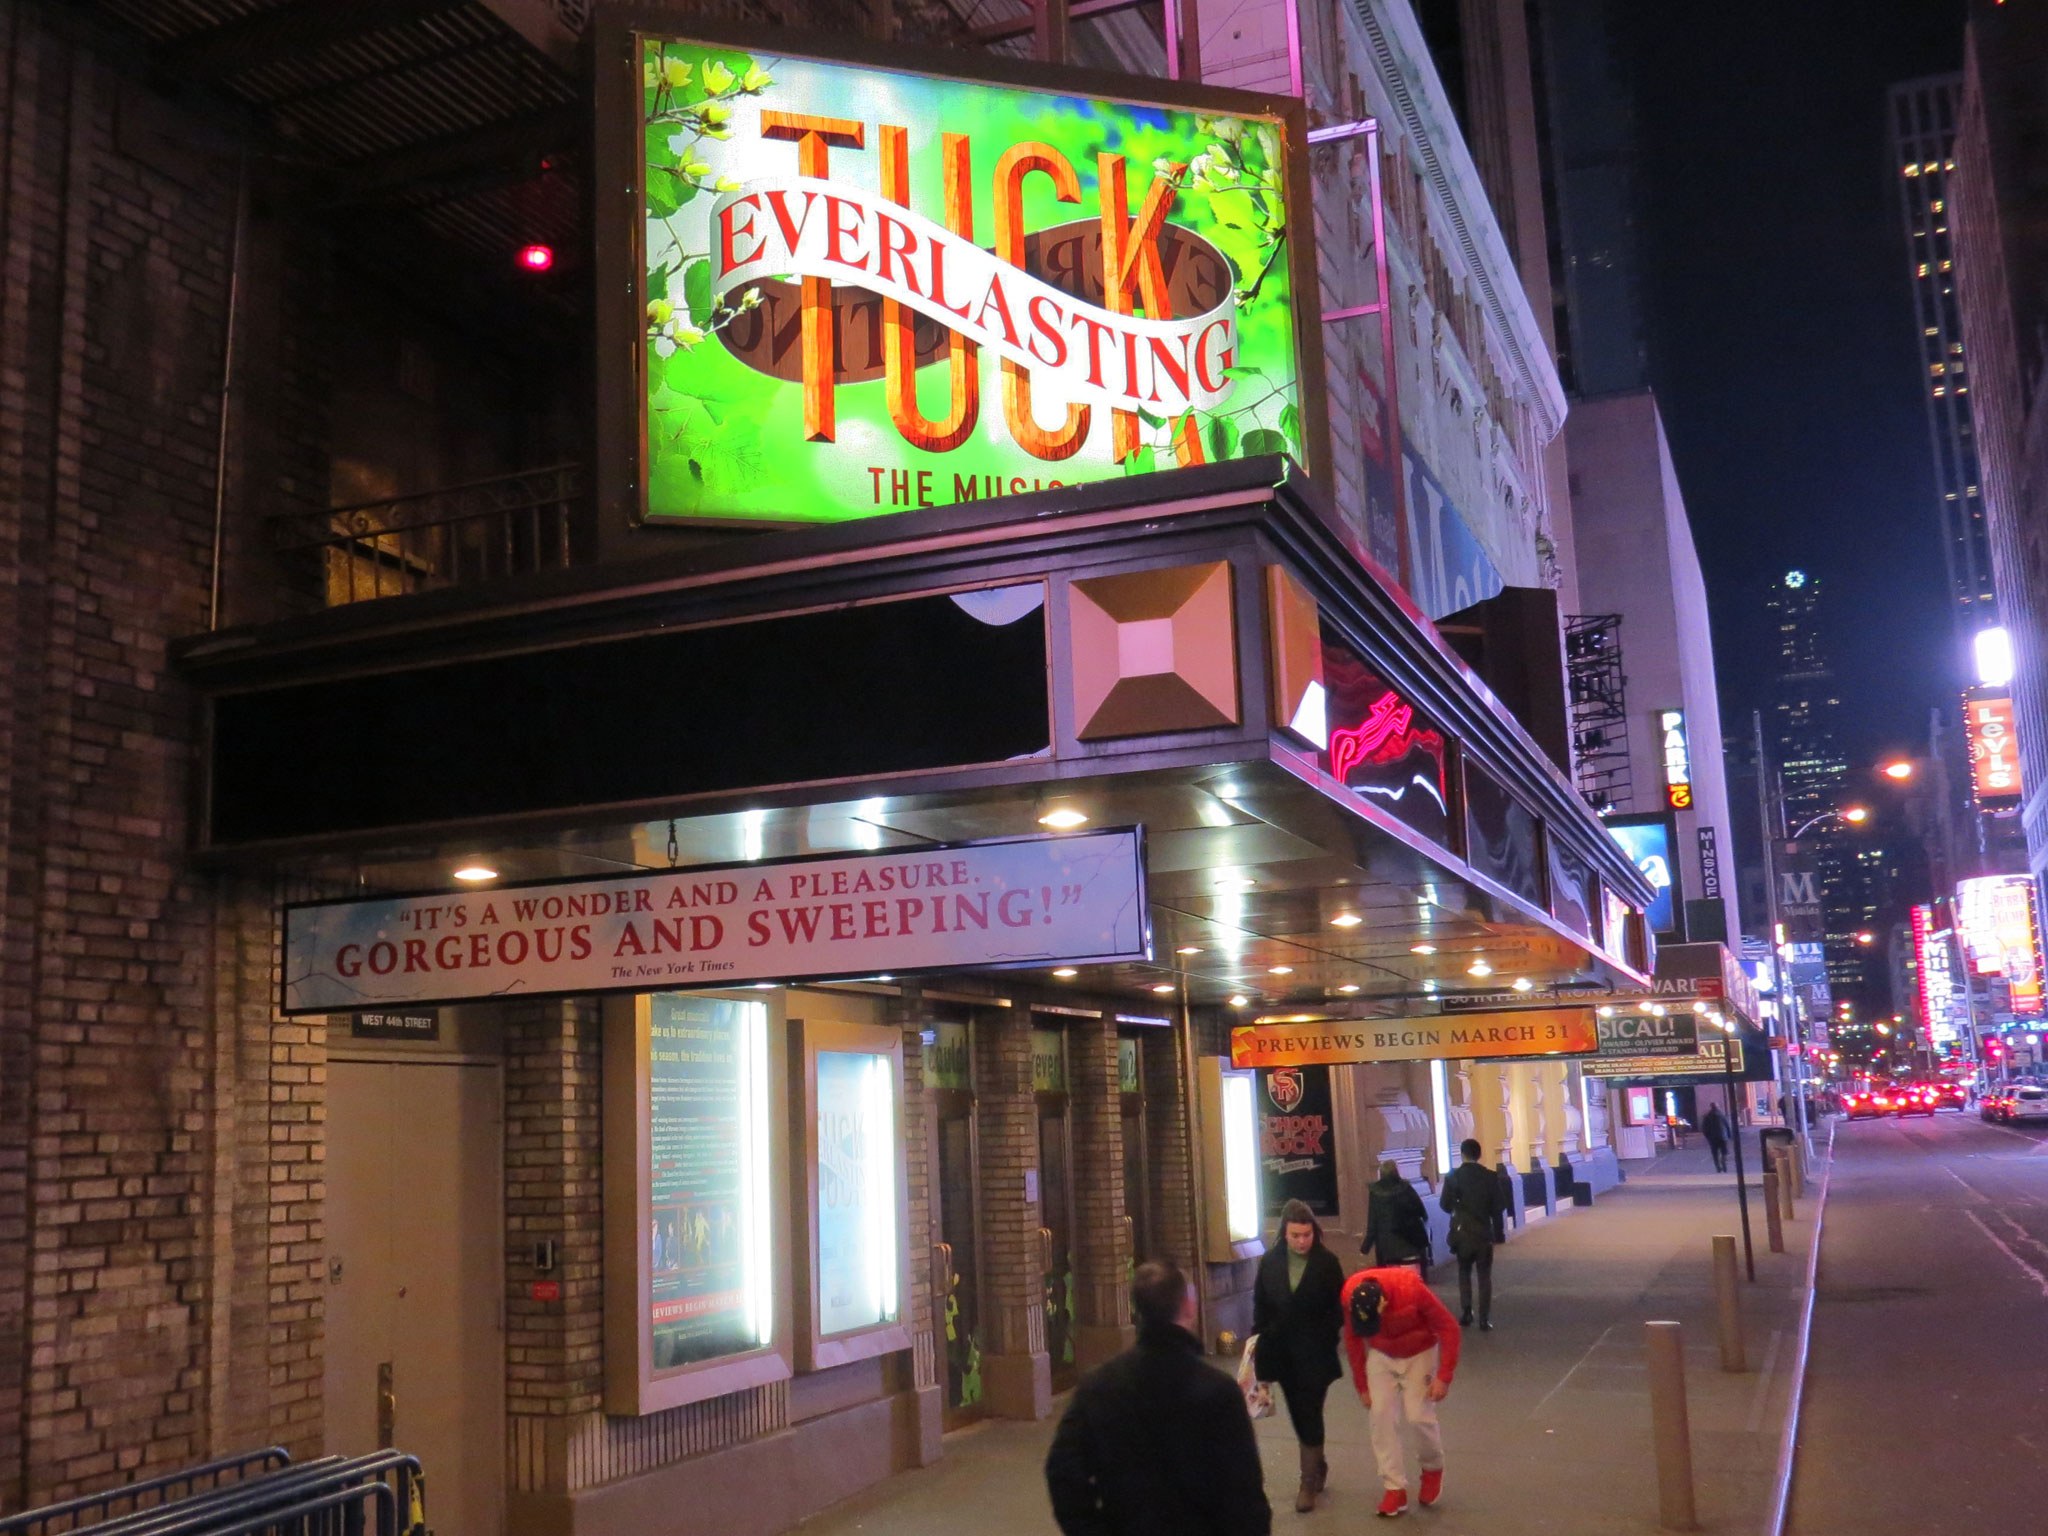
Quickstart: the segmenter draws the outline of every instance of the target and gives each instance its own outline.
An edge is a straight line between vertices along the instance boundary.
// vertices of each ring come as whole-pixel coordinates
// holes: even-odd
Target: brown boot
[[[1322,1456],[1319,1451],[1302,1445],[1299,1449],[1300,1467],[1300,1482],[1294,1506],[1297,1513],[1307,1513],[1313,1510],[1319,1486],[1317,1470]]]
[[[1314,1453],[1316,1465],[1314,1480],[1314,1491],[1319,1496],[1326,1491],[1328,1482],[1328,1465],[1326,1457],[1322,1449],[1318,1447]]]

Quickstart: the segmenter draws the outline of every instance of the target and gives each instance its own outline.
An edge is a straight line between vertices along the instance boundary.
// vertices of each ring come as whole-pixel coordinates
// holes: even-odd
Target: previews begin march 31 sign
[[[643,422],[640,511],[646,519],[838,521],[1228,458],[1284,453],[1308,464],[1302,421],[1285,115],[1166,107],[635,34],[640,128],[638,236]]]
[[[562,882],[386,899],[298,905],[286,908],[283,1012],[305,1014],[508,996],[666,990],[941,969],[1141,960],[1149,955],[1141,833],[1127,829],[787,861],[656,872],[603,880]]]

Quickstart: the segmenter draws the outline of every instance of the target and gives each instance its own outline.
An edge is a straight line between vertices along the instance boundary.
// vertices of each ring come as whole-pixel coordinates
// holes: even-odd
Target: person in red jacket
[[[1413,1427],[1421,1470],[1419,1504],[1427,1508],[1440,1502],[1443,1477],[1443,1451],[1436,1406],[1447,1394],[1459,1358],[1460,1330],[1456,1320],[1414,1268],[1404,1265],[1361,1270],[1349,1278],[1343,1291],[1344,1345],[1361,1401],[1369,1411],[1374,1455],[1385,1492],[1376,1512],[1382,1518],[1400,1517],[1408,1505],[1404,1423]]]

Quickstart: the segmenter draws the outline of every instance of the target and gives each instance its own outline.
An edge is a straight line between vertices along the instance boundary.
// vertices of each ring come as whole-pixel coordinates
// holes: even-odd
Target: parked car
[[[2048,1088],[2030,1084],[2017,1087],[2010,1092],[2003,1118],[2009,1122],[2028,1120],[2048,1120]]]

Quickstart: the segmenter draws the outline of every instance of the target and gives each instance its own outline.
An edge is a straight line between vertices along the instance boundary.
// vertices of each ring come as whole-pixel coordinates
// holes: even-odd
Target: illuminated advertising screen
[[[823,1049],[816,1056],[817,1156],[817,1329],[824,1337],[895,1321],[899,1315],[896,1165],[898,1160],[895,1063],[893,1055]]]
[[[2011,1012],[2027,1017],[2043,1012],[2043,984],[2039,932],[2032,880],[2024,875],[1976,877],[1957,883],[1956,924],[1972,974],[2003,977],[2009,993]]]
[[[1439,843],[1450,843],[1448,735],[1330,630],[1323,631],[1322,646],[1327,716],[1326,759],[1330,775],[1365,801]]]
[[[759,1348],[770,1339],[769,1203],[765,1191],[767,1156],[765,1009],[762,1004],[674,994],[652,996],[647,1113],[651,1127],[648,1246],[652,1365],[658,1371]]]
[[[1333,1217],[1338,1214],[1338,1189],[1330,1074],[1327,1066],[1269,1068],[1258,1073],[1258,1100],[1265,1211],[1274,1216],[1289,1199],[1302,1199],[1318,1216]]]
[[[1689,809],[1693,804],[1693,789],[1685,718],[1682,710],[1668,709],[1658,712],[1657,721],[1666,803],[1673,810]]]
[[[1652,931],[1661,935],[1676,931],[1681,889],[1673,857],[1673,830],[1670,818],[1660,815],[1640,818],[1603,818],[1609,832],[1650,884],[1655,896],[1645,916]]]
[[[639,512],[648,521],[836,522],[1233,458],[1286,453],[1307,467],[1318,454],[1300,397],[1304,363],[1295,318],[1306,217],[1292,193],[1288,159],[1303,150],[1284,110],[1251,97],[1205,92],[1201,108],[1096,98],[1039,86],[918,73],[899,49],[869,65],[794,55],[779,41],[749,49],[635,32],[629,49],[608,54],[606,132],[634,154],[635,218],[616,236],[634,282],[613,285],[633,299],[640,441]]]
[[[2012,701],[2004,689],[1979,688],[1965,696],[1965,732],[1970,757],[1973,790],[1979,805],[2009,805],[2019,800],[2022,790]]]

